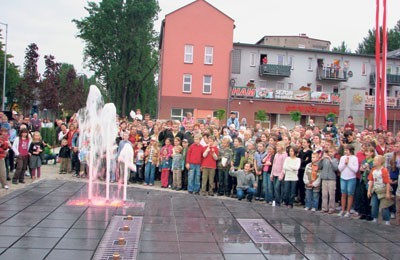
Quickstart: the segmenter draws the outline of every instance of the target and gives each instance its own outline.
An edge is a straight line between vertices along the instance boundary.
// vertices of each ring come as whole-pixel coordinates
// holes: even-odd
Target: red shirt
[[[210,150],[205,158],[204,155],[201,163],[201,167],[205,168],[216,169],[217,163],[215,162],[217,162],[213,157],[212,148],[218,158],[218,148],[214,146],[215,147],[210,148]],[[204,146],[202,150],[202,156],[206,150],[208,146]]]
[[[29,152],[28,153],[29,149],[29,146],[28,148],[29,143],[29,139],[24,139],[20,138],[19,141],[19,145],[18,150],[20,155],[23,156],[27,156]]]
[[[365,152],[360,151],[358,152],[357,152],[356,156],[358,160],[359,166],[361,166],[363,161],[367,158],[366,157],[364,153]],[[356,174],[356,178],[359,179],[361,178],[361,175],[359,170]]]
[[[6,155],[6,151],[8,148],[8,138],[6,137],[0,137],[0,144],[1,142],[0,149],[0,159],[4,159]]]
[[[202,151],[203,147],[199,144],[194,143],[189,147],[186,158],[186,163],[200,165],[202,161]]]

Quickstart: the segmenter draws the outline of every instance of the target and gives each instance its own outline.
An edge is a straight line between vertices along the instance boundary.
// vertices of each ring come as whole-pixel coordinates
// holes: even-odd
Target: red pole
[[[385,130],[387,130],[387,74],[387,41],[387,34],[386,13],[386,0],[383,0],[383,25],[382,32],[383,30],[382,49],[382,72],[381,93],[381,127]]]
[[[375,55],[376,69],[375,78],[376,76],[375,83],[375,129],[379,128],[380,122],[380,98],[381,92],[380,83],[381,83],[380,79],[381,75],[380,64],[380,41],[379,20],[379,5],[380,0],[376,0],[376,18],[375,35],[376,39],[375,46]]]

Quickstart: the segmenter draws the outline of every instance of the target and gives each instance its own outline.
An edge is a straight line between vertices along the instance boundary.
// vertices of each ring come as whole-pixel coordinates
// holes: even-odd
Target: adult
[[[30,120],[31,130],[32,132],[36,132],[36,131],[40,132],[40,131],[42,124],[41,120],[38,118],[38,114],[36,113],[34,113],[32,118]]]
[[[187,112],[186,115],[187,116],[183,119],[182,124],[183,127],[186,131],[186,128],[189,126],[187,125],[191,125],[193,126],[195,122],[193,116],[191,112]]]
[[[322,131],[324,135],[329,135],[329,134],[334,136],[335,137],[336,137],[338,132],[337,128],[334,124],[334,118],[328,118],[327,123],[323,129]]]
[[[233,124],[235,129],[235,130],[239,130],[240,125],[239,122],[238,118],[236,118],[236,113],[232,111],[230,114],[230,116],[227,121],[227,125],[229,126]]]

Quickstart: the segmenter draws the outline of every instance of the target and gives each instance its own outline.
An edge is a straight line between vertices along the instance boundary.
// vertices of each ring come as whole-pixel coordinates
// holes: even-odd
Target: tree
[[[300,111],[291,111],[290,113],[291,121],[292,119],[295,123],[300,121],[302,115]]]
[[[139,103],[143,112],[155,110],[157,97],[154,73],[158,63],[158,55],[156,47],[158,37],[153,28],[154,21],[159,10],[158,2],[154,0],[102,0],[99,4],[89,1],[87,9],[89,16],[79,20],[73,20],[79,30],[78,37],[84,40],[86,45],[84,50],[85,60],[89,68],[94,71],[96,76],[104,86],[111,101],[115,103],[117,110],[123,116],[132,108],[138,108]]]
[[[61,64],[55,62],[55,56],[49,55],[44,56],[45,60],[46,69],[43,75],[46,78],[41,82],[39,90],[39,95],[40,105],[41,109],[51,109],[57,111],[59,103],[60,78],[59,76]]]
[[[261,121],[259,122],[263,122],[266,121],[267,117],[267,115],[265,111],[263,110],[258,110],[255,115],[255,119]]]
[[[334,52],[349,53],[351,53],[351,51],[348,47],[346,43],[343,40],[341,44],[341,45],[337,47],[333,47],[332,50]]]
[[[6,110],[11,109],[12,104],[15,96],[15,91],[16,87],[20,82],[21,79],[19,70],[18,66],[13,63],[10,59],[14,57],[13,56],[7,53],[6,70],[6,90],[5,97],[7,98],[7,102],[6,103],[8,107],[5,108]],[[1,84],[3,84],[4,74],[4,45],[0,40],[0,78]],[[0,39],[3,39],[1,35],[1,28],[0,31]],[[0,92],[2,97],[2,88],[0,88],[1,90]]]
[[[88,89],[89,88],[85,89],[84,81],[86,76],[78,77],[74,66],[69,64],[63,63],[60,69],[60,96],[58,105],[60,110],[69,115],[71,115],[76,112],[81,108],[85,106],[86,99],[87,97]]]
[[[368,31],[368,36],[364,37],[362,42],[358,44],[358,50],[357,48],[356,53],[361,54],[375,54],[376,27],[373,29]],[[394,28],[388,30],[387,39],[388,47],[388,51],[392,51],[395,50],[400,49],[400,19],[395,26]],[[382,40],[383,32],[382,27],[380,27],[379,29],[381,38]],[[380,52],[382,51],[382,43],[381,41]]]
[[[16,97],[21,108],[24,114],[29,113],[35,99],[37,100],[38,87],[40,78],[40,74],[38,73],[37,64],[39,57],[38,51],[38,47],[34,42],[26,48],[25,57],[23,78],[16,88]]]

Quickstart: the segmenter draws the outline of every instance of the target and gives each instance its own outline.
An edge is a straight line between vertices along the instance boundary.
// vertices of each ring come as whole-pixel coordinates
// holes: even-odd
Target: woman
[[[311,163],[311,157],[313,152],[311,149],[311,143],[310,139],[308,139],[304,138],[301,143],[303,148],[299,151],[298,156],[300,158],[301,162],[300,168],[298,174],[298,187],[299,201],[303,206],[305,203],[305,187],[303,179],[305,170],[307,164]]]

